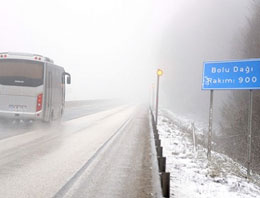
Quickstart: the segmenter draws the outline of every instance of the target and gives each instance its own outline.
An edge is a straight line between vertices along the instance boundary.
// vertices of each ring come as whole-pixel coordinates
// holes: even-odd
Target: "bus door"
[[[53,91],[52,87],[54,86],[52,86],[53,80],[52,72],[50,71],[48,71],[47,76],[47,84],[46,89],[47,87],[46,94],[46,117],[49,121],[51,119],[52,103],[52,99]]]

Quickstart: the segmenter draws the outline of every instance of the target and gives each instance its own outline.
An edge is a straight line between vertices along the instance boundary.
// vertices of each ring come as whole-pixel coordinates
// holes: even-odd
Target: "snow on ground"
[[[247,198],[260,197],[260,175],[254,175],[247,179],[246,178],[246,168],[233,161],[232,159],[225,155],[214,152],[212,152],[212,161],[208,163],[206,154],[207,150],[200,145],[197,145],[196,151],[194,151],[192,136],[186,129],[190,126],[191,120],[179,116],[177,117],[169,114],[169,111],[162,111],[159,116],[158,123],[158,128],[163,148],[163,154],[167,159],[167,170],[171,175],[171,197],[182,198],[212,198],[210,197],[219,198],[217,197],[226,198]],[[200,129],[195,132],[197,133],[202,133],[203,129],[206,125],[201,124]],[[199,126],[197,122],[195,126]]]

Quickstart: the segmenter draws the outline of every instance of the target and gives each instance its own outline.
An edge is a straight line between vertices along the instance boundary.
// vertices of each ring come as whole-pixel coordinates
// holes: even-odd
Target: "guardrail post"
[[[161,140],[160,140],[158,131],[154,118],[152,111],[151,112],[152,122],[152,126],[153,130],[155,143],[157,155],[158,165],[159,170],[160,174],[161,185],[163,197],[168,198],[170,197],[170,174],[169,172],[165,172],[166,170],[166,157],[163,157],[163,148],[161,145]]]
[[[162,157],[163,152],[163,148],[160,146],[158,147],[156,147],[157,152],[157,156],[160,157]]]
[[[159,136],[156,132],[154,135],[155,140],[159,140]]]
[[[161,178],[162,191],[163,195],[165,198],[169,198],[170,196],[170,173],[168,172],[162,172],[160,176]]]
[[[158,157],[158,161],[159,169],[160,172],[165,172],[166,170],[166,157]]]
[[[161,145],[161,140],[159,139],[155,139],[155,145],[156,147],[160,147]]]

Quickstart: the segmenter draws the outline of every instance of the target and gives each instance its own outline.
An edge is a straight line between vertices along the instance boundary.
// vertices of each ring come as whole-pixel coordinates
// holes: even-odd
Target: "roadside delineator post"
[[[195,125],[193,121],[191,126],[192,130],[193,142],[194,153],[195,152],[196,152],[197,143],[196,142],[195,128]]]

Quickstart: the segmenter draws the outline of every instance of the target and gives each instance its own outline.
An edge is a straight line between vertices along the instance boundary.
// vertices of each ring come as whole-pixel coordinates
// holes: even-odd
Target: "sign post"
[[[248,117],[249,115],[248,120],[248,139],[247,137],[248,142],[247,147],[248,145],[247,152],[248,150],[247,168],[247,176],[251,175],[250,174],[250,165],[252,160],[251,159],[251,152],[252,144],[251,146],[252,142],[252,115],[253,99],[253,92],[250,88],[249,92],[251,93],[249,93],[250,97],[249,104]]]
[[[212,147],[211,149],[212,143],[211,145],[212,141],[212,131],[213,115],[213,90],[210,90],[210,101],[209,116],[209,120],[208,135],[208,144],[207,159],[210,160],[211,160],[211,153]]]
[[[155,90],[155,86],[153,82],[152,86],[152,90],[151,99],[151,109],[153,113],[154,109],[154,104],[155,106],[154,99],[155,96],[154,95]]]
[[[209,122],[208,145],[208,151],[207,156],[210,161],[211,157],[212,122],[213,116],[213,90],[224,90],[222,89],[231,90],[239,90],[244,89],[250,90],[249,112],[248,123],[248,140],[247,153],[248,157],[247,162],[247,171],[248,177],[250,174],[251,153],[252,131],[252,116],[253,96],[252,89],[260,89],[260,59],[249,59],[247,60],[226,61],[210,62],[205,62],[203,71],[202,90],[210,90],[210,99]]]
[[[156,112],[155,118],[155,122],[157,128],[158,115],[158,111],[159,97],[159,80],[160,76],[164,75],[163,74],[163,71],[160,69],[158,69],[157,72],[157,84],[156,99],[156,111],[155,114]]]

